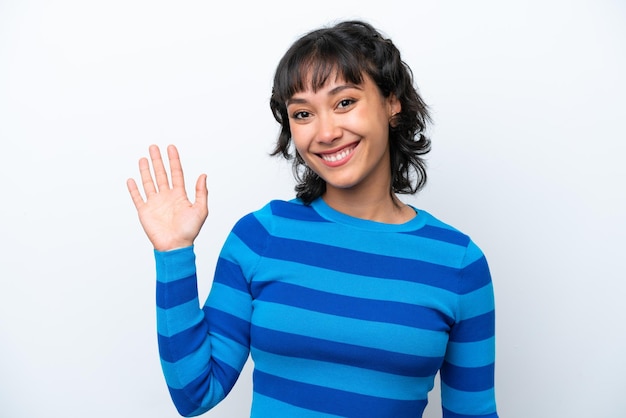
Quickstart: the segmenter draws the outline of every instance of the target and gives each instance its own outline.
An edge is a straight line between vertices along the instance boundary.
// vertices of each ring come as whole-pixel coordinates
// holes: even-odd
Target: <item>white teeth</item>
[[[322,154],[322,158],[326,161],[331,162],[335,162],[343,159],[347,157],[352,152],[353,148],[349,148],[351,149],[346,149],[334,154]]]

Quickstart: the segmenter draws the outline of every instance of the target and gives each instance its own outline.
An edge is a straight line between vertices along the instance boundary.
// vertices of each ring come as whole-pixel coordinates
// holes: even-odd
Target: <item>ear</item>
[[[398,98],[394,94],[390,94],[390,95],[387,99],[388,104],[389,114],[390,117],[396,114],[401,112],[401,103]]]
[[[387,107],[389,123],[394,128],[397,124],[396,120],[396,115],[400,113],[402,109],[401,103],[395,95],[392,94],[386,99],[387,103]]]

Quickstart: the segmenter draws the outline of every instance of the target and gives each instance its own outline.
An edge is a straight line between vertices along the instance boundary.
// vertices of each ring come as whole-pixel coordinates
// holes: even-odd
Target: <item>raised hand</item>
[[[142,196],[135,181],[131,178],[127,182],[128,191],[137,210],[141,224],[149,239],[156,250],[161,251],[167,251],[192,245],[208,215],[208,192],[206,184],[206,175],[202,174],[197,180],[195,188],[195,200],[192,204],[186,194],[183,172],[177,149],[172,145],[168,146],[167,151],[171,175],[171,185],[159,149],[156,145],[150,145],[149,153],[154,173],[154,179],[150,168],[150,164],[147,158],[140,158],[139,167],[145,200]]]

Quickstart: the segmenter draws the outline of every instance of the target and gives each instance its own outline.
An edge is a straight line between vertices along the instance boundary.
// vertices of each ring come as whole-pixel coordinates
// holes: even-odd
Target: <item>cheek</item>
[[[354,111],[347,114],[343,121],[344,125],[346,129],[362,135],[377,134],[387,129],[388,125],[388,120],[385,114],[381,111],[374,111],[364,107],[356,111]]]

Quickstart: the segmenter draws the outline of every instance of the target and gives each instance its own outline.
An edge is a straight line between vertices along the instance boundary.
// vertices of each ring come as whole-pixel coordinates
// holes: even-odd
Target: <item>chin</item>
[[[343,191],[348,191],[353,189],[357,187],[358,186],[358,182],[354,181],[340,181],[332,182],[326,181],[326,188],[329,189],[329,188],[338,190]]]

